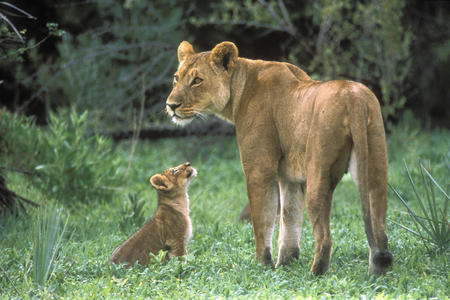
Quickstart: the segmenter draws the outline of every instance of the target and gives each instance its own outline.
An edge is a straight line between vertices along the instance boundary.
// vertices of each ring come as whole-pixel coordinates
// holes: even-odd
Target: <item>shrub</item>
[[[37,164],[37,158],[39,154],[38,148],[39,138],[39,131],[35,124],[34,119],[23,115],[10,113],[5,110],[0,110],[0,157],[3,164],[19,169],[31,170],[31,168]]]
[[[443,188],[435,179],[431,173],[431,167],[428,167],[428,171],[421,163],[420,167],[421,179],[421,186],[415,183],[406,164],[405,165],[406,173],[417,200],[421,213],[416,212],[411,206],[410,201],[406,201],[399,192],[395,188],[391,187],[395,194],[405,207],[414,224],[416,230],[392,220],[391,221],[411,233],[419,237],[430,254],[432,247],[442,253],[448,249],[450,244],[450,224],[448,218],[448,206],[450,201],[449,192],[449,185],[446,192]],[[450,173],[450,164],[448,166]],[[437,196],[441,195],[442,199]],[[443,207],[439,204],[443,203]]]
[[[119,186],[121,182],[117,172],[121,160],[114,155],[112,141],[100,135],[89,132],[88,121],[88,113],[79,114],[73,109],[70,113],[62,111],[58,114],[51,113],[48,128],[40,128],[35,125],[33,119],[3,111],[0,120],[0,159],[8,167],[24,170],[31,175],[25,178],[50,198],[56,199],[61,202],[85,202],[98,199],[109,199],[115,187]]]
[[[40,156],[40,164],[35,169],[40,176],[35,176],[35,183],[42,184],[46,191],[56,199],[61,199],[84,202],[101,197],[106,199],[110,198],[112,191],[120,182],[117,172],[119,161],[112,153],[112,144],[110,140],[97,134],[89,136],[87,124],[88,112],[78,115],[73,109],[65,119],[65,114],[60,115],[50,114],[49,132],[43,135],[40,142],[41,151]]]

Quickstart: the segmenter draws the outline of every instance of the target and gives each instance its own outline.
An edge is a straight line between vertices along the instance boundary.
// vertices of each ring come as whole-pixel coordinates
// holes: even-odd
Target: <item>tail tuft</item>
[[[378,251],[373,255],[372,260],[373,264],[378,268],[386,269],[387,268],[392,265],[393,261],[393,257],[391,253],[389,251],[385,250],[381,251]]]

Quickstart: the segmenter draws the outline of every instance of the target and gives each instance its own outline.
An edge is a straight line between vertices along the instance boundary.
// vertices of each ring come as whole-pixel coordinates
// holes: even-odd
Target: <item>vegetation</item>
[[[414,211],[408,203],[400,194],[396,189],[391,187],[395,194],[406,208],[415,226],[416,230],[410,228],[394,221],[393,222],[413,234],[421,238],[424,245],[430,254],[433,248],[442,253],[447,251],[450,245],[450,224],[448,218],[448,207],[450,200],[449,194],[450,188],[448,184],[446,192],[436,181],[431,174],[431,168],[429,165],[428,170],[422,165],[420,165],[421,179],[421,186],[416,185],[407,166],[405,165],[407,175],[421,210],[421,214]],[[421,190],[425,191],[422,196],[419,194]],[[447,164],[450,172],[450,166],[446,157]],[[443,207],[438,206],[439,203],[443,203]],[[443,199],[439,201],[439,194]]]
[[[375,1],[328,0],[312,1],[274,0],[242,1],[235,0],[193,1],[180,0],[152,1],[133,0],[127,1],[92,1],[74,4],[70,0],[55,4],[50,0],[38,0],[27,7],[38,19],[27,23],[10,16],[20,30],[27,29],[23,36],[27,43],[22,48],[24,64],[20,64],[12,57],[0,61],[0,80],[4,80],[5,103],[9,108],[38,115],[38,122],[46,122],[49,114],[55,107],[75,106],[79,111],[90,110],[89,126],[98,131],[107,132],[133,128],[137,114],[142,114],[143,127],[167,122],[161,111],[171,83],[171,76],[176,68],[176,48],[182,39],[190,40],[199,51],[208,50],[221,40],[231,40],[237,44],[243,57],[287,61],[299,65],[316,79],[348,79],[361,81],[373,89],[380,100],[385,120],[395,121],[406,106],[433,116],[433,121],[448,125],[449,113],[445,100],[446,84],[437,78],[448,78],[449,51],[448,6],[438,1],[379,0]],[[49,7],[44,16],[36,15],[42,7]],[[9,35],[18,36],[10,29]],[[43,23],[41,18],[50,18]]]
[[[448,23],[449,6],[440,1],[400,0],[357,1],[225,0],[185,0],[67,1],[35,0],[20,8],[18,3],[0,2],[0,298],[236,298],[446,298],[450,295],[448,270],[449,252],[448,166],[450,133],[447,129],[428,129],[439,125],[449,126],[448,84],[441,78],[449,78],[450,49]],[[380,100],[388,134],[390,191],[387,230],[390,248],[395,258],[394,265],[384,277],[367,276],[368,252],[357,191],[349,176],[345,176],[335,192],[331,220],[334,247],[329,272],[320,277],[308,276],[314,248],[309,220],[305,218],[300,259],[287,266],[274,269],[266,268],[255,262],[252,225],[237,223],[240,211],[247,203],[245,182],[234,137],[212,136],[137,142],[141,128],[167,129],[162,111],[176,65],[176,48],[182,39],[190,40],[199,51],[211,49],[219,41],[230,40],[238,44],[241,56],[286,61],[299,65],[315,79],[345,78],[361,81],[371,88]],[[113,249],[138,229],[153,213],[156,207],[156,194],[148,181],[152,174],[189,160],[200,172],[189,191],[194,234],[188,246],[189,256],[162,262],[163,253],[153,259],[154,264],[127,269],[106,263]],[[123,130],[133,131],[133,139],[114,143],[103,134],[119,133]],[[419,121],[408,108],[414,109],[426,121]],[[419,163],[420,168],[403,169]],[[273,245],[277,254],[276,232]]]
[[[109,194],[87,196],[86,202],[71,206],[71,195],[59,194],[57,198],[35,185],[27,174],[8,171],[11,189],[27,198],[32,198],[44,207],[56,202],[65,205],[70,216],[66,229],[73,236],[63,235],[57,262],[47,282],[37,287],[30,271],[38,261],[33,249],[33,226],[39,219],[38,214],[22,217],[9,216],[0,220],[0,267],[0,298],[64,297],[71,298],[204,298],[230,297],[235,298],[313,297],[336,298],[445,298],[449,295],[448,269],[449,249],[430,256],[419,237],[388,221],[389,245],[395,258],[394,267],[383,277],[374,277],[367,275],[368,254],[357,190],[349,177],[345,176],[335,193],[331,224],[334,247],[330,269],[326,275],[316,278],[308,275],[314,249],[312,234],[307,217],[304,223],[301,258],[288,266],[273,270],[264,268],[254,261],[254,243],[251,225],[237,223],[240,211],[247,202],[244,177],[241,170],[237,146],[233,137],[192,137],[141,142],[137,144],[128,178],[124,178],[128,163],[132,140],[119,143],[111,154],[119,161],[117,170],[119,177],[116,188]],[[150,218],[156,206],[156,194],[148,181],[151,175],[168,167],[189,160],[200,172],[189,191],[194,234],[188,246],[189,255],[166,263],[156,260],[153,265],[126,270],[106,263],[112,250],[142,225],[143,217]],[[391,186],[400,187],[399,191],[412,210],[417,211],[421,206],[414,200],[414,190],[408,187],[409,178],[404,173],[402,157],[408,164],[428,157],[433,167],[433,177],[438,182],[445,182],[448,175],[442,155],[448,153],[450,132],[446,130],[415,131],[414,121],[405,121],[388,137],[390,158],[389,178]],[[403,206],[390,190],[388,218],[410,228],[414,225]],[[80,173],[78,179],[87,183],[92,180],[89,174]],[[93,160],[98,154],[95,144],[90,144]],[[412,170],[411,175],[415,182],[421,177],[420,173]],[[35,130],[40,134],[49,133],[34,126],[25,130]],[[436,204],[441,207],[445,204],[442,198],[436,197]],[[74,178],[62,176],[62,180],[70,181]],[[48,155],[54,150],[43,148]],[[278,249],[274,238],[274,252]],[[112,161],[101,160],[106,165]],[[88,160],[79,163],[89,164]]]
[[[32,256],[33,268],[32,275],[33,281],[40,289],[44,286],[46,282],[53,274],[54,269],[57,267],[59,251],[61,247],[61,243],[65,233],[68,217],[64,223],[62,219],[62,210],[55,207],[44,207],[39,209],[38,219],[34,226],[33,233]],[[27,280],[27,273],[25,276]]]

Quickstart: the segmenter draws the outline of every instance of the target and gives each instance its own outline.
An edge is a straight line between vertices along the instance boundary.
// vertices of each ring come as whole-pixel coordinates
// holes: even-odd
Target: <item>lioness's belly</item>
[[[278,173],[281,179],[287,180],[291,182],[302,183],[306,182],[306,175],[305,168],[304,153],[298,152],[294,152],[288,153],[280,160]]]

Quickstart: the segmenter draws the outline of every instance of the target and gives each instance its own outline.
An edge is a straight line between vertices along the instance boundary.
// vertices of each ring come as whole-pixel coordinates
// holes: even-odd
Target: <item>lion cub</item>
[[[197,171],[187,162],[176,167],[165,170],[162,174],[157,174],[151,177],[150,182],[157,191],[158,197],[158,202],[156,211],[153,217],[140,229],[124,242],[115,249],[110,258],[110,262],[118,264],[123,263],[127,263],[126,267],[131,267],[137,260],[140,265],[145,265],[149,263],[150,257],[149,253],[157,254],[160,250],[164,250],[168,251],[168,258],[187,254],[186,245],[192,234],[191,222],[189,216],[189,201],[187,190],[190,181],[197,175]]]

